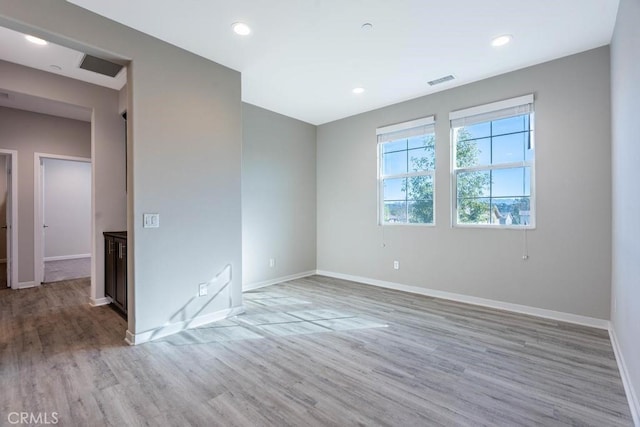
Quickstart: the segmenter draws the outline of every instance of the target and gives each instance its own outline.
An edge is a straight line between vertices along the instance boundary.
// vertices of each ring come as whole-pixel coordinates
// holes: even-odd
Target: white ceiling
[[[84,53],[52,43],[43,46],[34,44],[26,40],[24,34],[0,26],[0,59],[37,69],[118,90],[122,88],[126,82],[126,68],[123,68],[117,76],[113,78],[79,68],[79,64],[83,60]],[[60,67],[58,69],[51,66]]]
[[[422,0],[180,0],[67,0],[72,3],[242,72],[242,97],[244,101],[314,124],[319,124],[604,45],[610,43],[619,0],[442,0],[438,1]],[[250,36],[241,37],[231,32],[231,24],[238,21],[246,22],[254,30]],[[490,47],[491,38],[502,34],[513,34],[513,43],[501,48]],[[456,75],[456,80],[431,88],[426,82],[450,74]],[[362,94],[355,95],[350,91],[359,85],[367,90]],[[363,31],[360,26],[367,22],[374,24],[373,30]]]

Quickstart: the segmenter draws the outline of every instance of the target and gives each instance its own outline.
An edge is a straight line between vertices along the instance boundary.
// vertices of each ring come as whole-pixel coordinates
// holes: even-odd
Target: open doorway
[[[17,271],[17,196],[17,152],[13,150],[8,150],[0,149],[0,290],[18,286]]]
[[[129,101],[125,87],[127,72],[124,67],[115,77],[78,68],[86,54],[109,60],[115,60],[112,54],[87,47],[87,52],[76,50],[82,46],[74,42],[74,49],[48,41],[47,45],[34,47],[19,30],[24,29],[19,25],[15,29],[0,28],[0,37],[10,49],[0,49],[0,73],[3,77],[0,86],[0,122],[5,108],[5,119],[18,110],[90,123],[90,152],[75,144],[76,136],[85,132],[78,129],[71,134],[63,128],[55,126],[52,132],[40,133],[41,127],[9,125],[17,137],[17,142],[6,138],[1,141],[5,148],[17,149],[22,158],[21,175],[20,216],[28,221],[21,230],[21,255],[19,288],[38,287],[45,279],[45,258],[51,258],[51,254],[45,255],[49,240],[48,236],[53,227],[36,214],[40,197],[30,193],[36,188],[35,174],[32,161],[35,152],[61,154],[91,158],[92,169],[91,264],[90,280],[73,281],[84,285],[80,293],[88,292],[90,304],[96,306],[110,303],[111,299],[105,295],[105,264],[103,231],[127,230],[127,215],[125,128],[121,115]],[[127,64],[127,60],[119,59],[119,63]],[[37,133],[32,139],[24,136]],[[60,136],[54,142],[50,136]],[[72,142],[75,148],[67,150]],[[39,35],[48,38],[41,31]]]
[[[91,159],[36,153],[36,196],[37,200],[35,232],[36,238],[36,278],[43,284],[87,277],[91,277],[91,258],[92,254],[91,239],[92,230],[91,223]]]

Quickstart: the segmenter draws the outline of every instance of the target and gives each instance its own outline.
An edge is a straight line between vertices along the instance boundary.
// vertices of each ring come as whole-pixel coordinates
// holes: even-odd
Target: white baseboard
[[[53,261],[70,260],[75,259],[90,258],[92,254],[88,253],[90,254],[85,254],[67,255],[61,256],[45,257],[44,259],[45,263],[47,261]]]
[[[245,309],[244,306],[239,306],[196,317],[192,319],[168,324],[158,328],[135,334],[127,330],[125,340],[130,345],[137,345],[174,334],[182,331],[225,319],[231,317],[244,313]]]
[[[613,325],[610,326],[609,332],[612,345],[623,384],[633,420],[635,426],[640,427],[640,401],[636,393],[627,369],[624,357],[619,345],[617,337]]]
[[[281,277],[265,281],[248,284],[243,285],[243,292],[249,291],[268,286],[288,281],[302,278],[314,275],[317,272],[314,270]]]
[[[107,297],[99,298],[96,299],[92,297],[90,297],[90,305],[94,307],[110,304],[111,303],[111,299]]]
[[[24,289],[31,288],[39,286],[35,281],[32,281],[28,282],[19,282],[18,285],[17,289]]]
[[[320,270],[316,273],[320,275],[391,289],[433,297],[502,310],[545,318],[559,321],[608,330],[610,322],[606,320],[562,312],[505,302],[430,289],[374,279]]]

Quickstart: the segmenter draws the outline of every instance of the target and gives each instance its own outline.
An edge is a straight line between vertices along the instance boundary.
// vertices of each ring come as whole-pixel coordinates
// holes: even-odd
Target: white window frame
[[[534,95],[531,94],[451,112],[449,116],[450,124],[450,143],[451,199],[451,226],[458,228],[480,228],[522,230],[535,229],[537,213],[536,206],[535,175],[535,130]],[[530,194],[529,198],[530,216],[530,222],[526,225],[476,224],[458,223],[458,200],[457,175],[461,172],[486,171],[515,168],[526,168],[530,168]],[[456,167],[456,150],[457,146],[454,131],[458,127],[453,124],[468,120],[472,124],[482,123],[521,115],[529,113],[530,144],[533,150],[533,159],[529,161],[502,163],[495,165],[486,165],[460,168]]]
[[[436,187],[435,164],[433,169],[423,171],[389,175],[383,175],[383,158],[382,147],[384,143],[403,138],[406,135],[416,136],[415,135],[434,134],[434,154],[435,152],[435,115],[422,118],[377,128],[376,133],[378,141],[377,146],[377,160],[378,194],[377,202],[378,208],[378,225],[383,226],[419,226],[434,227],[436,224],[436,196],[435,198]],[[417,176],[431,176],[433,187],[433,194],[432,198],[433,208],[433,221],[430,223],[411,223],[407,222],[393,223],[384,221],[384,180],[387,179],[416,177]]]

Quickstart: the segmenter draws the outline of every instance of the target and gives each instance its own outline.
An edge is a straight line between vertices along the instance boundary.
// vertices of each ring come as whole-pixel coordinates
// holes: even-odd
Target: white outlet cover
[[[199,286],[199,296],[206,296],[208,293],[208,283],[200,283]]]
[[[143,228],[159,228],[159,214],[157,213],[144,213],[143,216]]]

